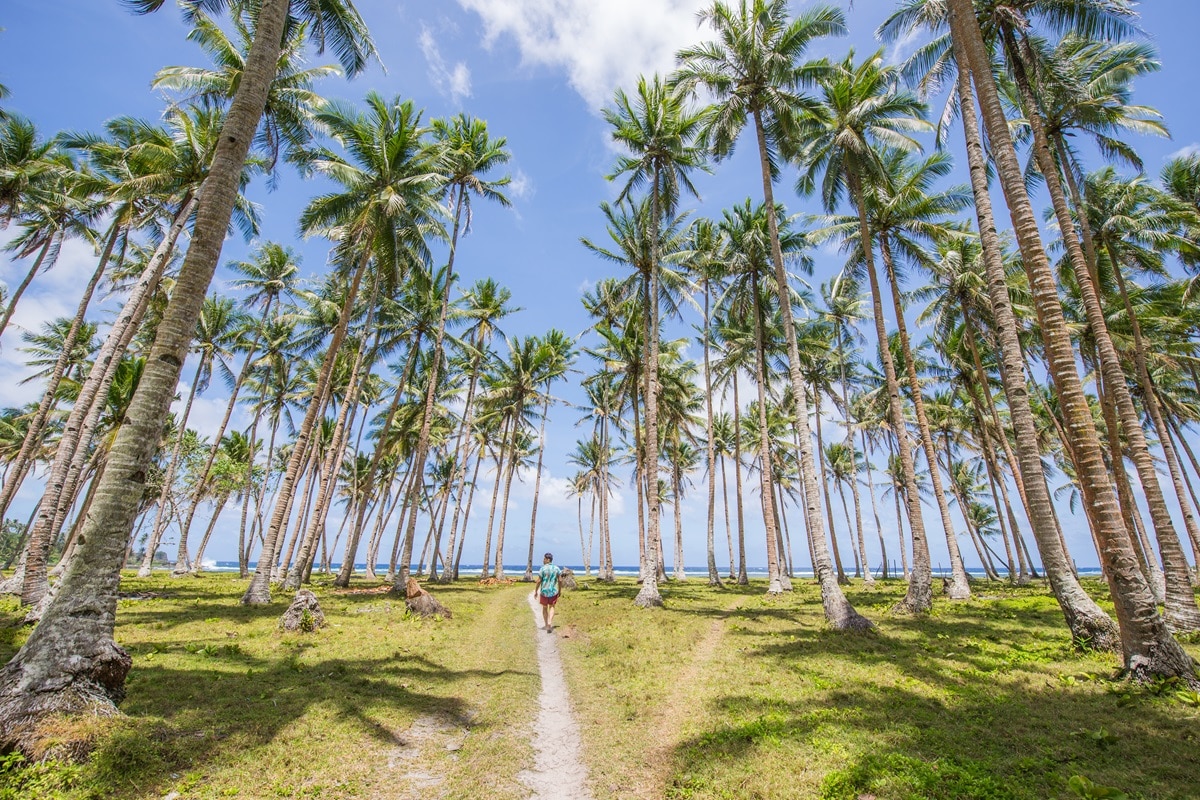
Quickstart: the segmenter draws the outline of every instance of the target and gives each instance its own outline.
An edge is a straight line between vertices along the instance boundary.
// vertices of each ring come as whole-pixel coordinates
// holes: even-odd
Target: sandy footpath
[[[539,668],[542,681],[537,721],[533,733],[533,743],[536,755],[534,770],[522,772],[517,778],[533,792],[531,800],[562,800],[566,798],[588,800],[591,796],[587,788],[587,771],[582,759],[582,747],[578,724],[572,712],[557,643],[558,633],[547,633],[542,626],[541,613],[535,595],[531,593],[528,599],[534,618]]]

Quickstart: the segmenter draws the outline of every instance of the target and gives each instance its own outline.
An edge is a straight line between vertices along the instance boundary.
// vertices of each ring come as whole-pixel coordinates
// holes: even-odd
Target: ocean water
[[[221,572],[233,572],[238,570],[238,562],[224,561],[214,561],[206,559],[204,565],[205,570]],[[640,569],[637,565],[615,566],[613,571],[616,577],[637,577]],[[482,564],[460,565],[459,576],[478,576],[482,574]],[[523,575],[525,567],[524,563],[504,565],[504,574],[509,577]],[[747,575],[751,578],[767,578],[766,566],[747,566]],[[685,568],[685,575],[690,578],[707,577],[707,566]],[[1082,577],[1101,577],[1100,567],[1077,567],[1078,574]],[[982,567],[968,567],[967,572],[971,577],[985,579],[986,575]],[[810,569],[796,569],[795,578],[813,578],[815,573]],[[936,567],[932,570],[934,577],[949,577],[949,569]],[[583,565],[559,564],[571,569],[578,575],[585,575]],[[374,568],[378,574],[386,573],[389,564],[381,563]],[[367,564],[363,562],[354,564],[357,571],[365,570]],[[330,565],[333,570],[340,570],[342,562],[334,562]],[[730,572],[726,567],[720,567],[719,572],[723,577]],[[255,569],[258,562],[250,562],[250,569]],[[877,578],[882,574],[879,570],[872,570]],[[668,565],[666,572],[670,575],[674,572]],[[893,574],[900,575],[898,567],[893,569]],[[415,573],[417,565],[413,564],[411,568]],[[597,570],[593,564],[592,573]]]

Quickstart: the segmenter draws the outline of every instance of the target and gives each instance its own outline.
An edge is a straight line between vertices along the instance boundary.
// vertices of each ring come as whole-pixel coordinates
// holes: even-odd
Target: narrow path
[[[578,724],[572,712],[555,633],[546,633],[541,623],[540,608],[532,592],[528,599],[534,617],[539,669],[542,681],[537,721],[533,734],[533,743],[536,754],[534,770],[520,773],[519,780],[533,792],[531,800],[591,800],[587,785],[587,771],[582,759],[582,747]]]
[[[683,725],[696,704],[702,701],[702,689],[695,684],[710,662],[727,631],[727,622],[730,616],[743,602],[744,598],[737,598],[717,617],[713,619],[707,631],[685,660],[686,667],[674,682],[672,690],[658,706],[659,711],[652,723],[652,729],[658,732],[659,744],[646,755],[647,773],[645,777],[643,798],[659,798],[665,796],[668,781],[676,765],[675,754]]]

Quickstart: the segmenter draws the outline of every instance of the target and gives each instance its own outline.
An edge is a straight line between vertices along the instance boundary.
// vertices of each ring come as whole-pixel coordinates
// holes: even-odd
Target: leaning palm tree
[[[645,457],[649,486],[653,488],[657,471],[659,439],[658,424],[659,296],[660,286],[659,263],[663,252],[660,246],[660,227],[663,220],[674,216],[682,192],[697,195],[688,173],[704,167],[704,154],[695,141],[700,129],[701,116],[689,103],[687,95],[678,89],[667,87],[656,74],[651,80],[639,76],[635,100],[618,89],[614,107],[604,111],[606,119],[613,128],[613,139],[631,153],[619,157],[610,179],[627,178],[617,200],[629,199],[635,189],[649,185],[648,268],[645,276],[643,317],[647,349],[644,393],[646,418]],[[657,492],[649,491],[647,546],[648,562],[642,576],[643,582],[634,603],[643,607],[663,605],[657,582],[660,530]]]
[[[1156,607],[1152,593],[1139,569],[1129,533],[1120,517],[1090,408],[1084,395],[1058,292],[1027,192],[992,71],[992,63],[970,0],[948,0],[949,20],[960,63],[970,69],[994,157],[1039,316],[1041,332],[1050,369],[1065,416],[1066,430],[1084,496],[1096,523],[1095,530],[1120,629],[1125,668],[1132,677],[1147,678],[1162,676],[1196,680],[1195,665],[1176,641]]]
[[[346,149],[346,157],[323,148],[312,154],[311,168],[336,180],[342,189],[315,198],[301,215],[301,228],[309,234],[323,233],[335,242],[334,259],[346,277],[346,291],[313,392],[316,402],[310,403],[297,435],[264,539],[264,555],[242,600],[245,604],[270,602],[269,577],[297,482],[342,344],[346,337],[358,294],[373,265],[373,277],[366,281],[374,296],[365,306],[373,310],[376,296],[387,286],[395,286],[412,265],[428,261],[427,237],[442,235],[437,197],[442,180],[435,167],[435,153],[427,146],[420,114],[410,101],[386,100],[375,92],[367,95],[365,113],[345,104],[327,103],[316,117]]]
[[[972,69],[963,32],[946,33],[951,7],[941,1],[914,0],[896,13],[894,29],[889,19],[880,30],[886,35],[906,35],[914,29],[926,27],[943,34],[942,49],[949,45],[951,53],[933,59],[931,63],[954,62],[954,91],[961,113],[971,185],[979,233],[986,288],[1001,367],[1000,373],[1012,424],[1016,453],[1014,474],[1020,473],[1018,488],[1024,492],[1028,514],[1043,565],[1075,641],[1102,649],[1116,648],[1119,634],[1112,620],[1081,587],[1055,524],[1056,518],[1042,463],[1039,437],[1031,406],[1019,326],[1010,291],[1002,245],[997,231],[988,186],[988,168],[972,84]],[[934,79],[944,73],[935,67],[929,70]],[[912,59],[917,63],[929,46]],[[987,70],[984,80],[990,79],[990,61]],[[970,14],[964,5],[957,12]]]
[[[128,417],[113,446],[102,483],[81,535],[81,544],[39,626],[0,676],[0,735],[6,746],[30,747],[40,720],[54,714],[115,713],[115,702],[122,697],[131,659],[112,639],[120,569],[139,500],[163,421],[166,417],[207,290],[215,270],[239,188],[239,179],[270,89],[289,16],[318,17],[322,23],[310,29],[320,45],[331,43],[349,75],[362,70],[375,49],[353,5],[335,0],[294,3],[287,0],[265,0],[257,8],[256,33],[239,87],[232,101],[197,211],[193,237]],[[143,12],[159,10],[165,0],[131,0],[134,8]],[[209,0],[207,7],[222,7],[220,0]]]
[[[822,70],[798,61],[813,40],[846,32],[842,12],[827,6],[817,6],[789,21],[786,0],[740,0],[736,7],[717,0],[699,16],[717,33],[716,41],[679,52],[678,82],[687,87],[704,87],[716,97],[706,124],[706,140],[718,160],[728,157],[747,122],[752,122],[756,140],[770,237],[771,256],[788,357],[806,505],[806,519],[814,536],[814,566],[821,589],[826,620],[838,629],[870,627],[869,622],[852,608],[837,583],[827,549],[819,504],[805,390],[795,336],[789,285],[780,246],[773,186],[776,177],[780,144],[789,137],[797,108],[805,103],[798,91]]]
[[[460,232],[469,232],[472,215],[471,200],[472,195],[508,206],[510,202],[502,190],[511,182],[508,176],[492,179],[485,178],[485,174],[509,162],[510,155],[503,137],[493,140],[489,136],[485,122],[463,115],[450,120],[436,120],[433,125],[437,169],[442,175],[443,187],[453,208],[449,253],[442,293],[442,304],[432,356],[431,372],[427,385],[421,429],[418,435],[414,461],[418,468],[424,463],[429,445],[430,426],[433,422],[433,409],[450,301],[450,290]],[[409,514],[396,586],[396,591],[404,591],[415,533],[416,514]],[[406,505],[415,505],[416,495],[410,493]]]
[[[873,183],[886,184],[888,177],[883,167],[882,150],[887,147],[910,151],[921,149],[909,133],[932,128],[924,118],[924,106],[910,93],[898,88],[896,71],[883,64],[882,50],[856,64],[853,51],[821,79],[821,102],[808,109],[796,137],[794,159],[802,166],[797,188],[801,194],[810,194],[820,186],[822,203],[832,212],[845,194],[857,213],[861,255],[870,284],[878,345],[884,369],[893,430],[901,432],[905,429],[898,377],[888,346],[879,283],[874,260],[874,245],[868,219],[868,190]],[[932,607],[931,567],[920,498],[915,488],[915,469],[908,436],[897,434],[898,449],[904,474],[913,552],[913,568],[903,607],[913,613],[925,613]],[[970,596],[963,576],[956,576],[955,596]],[[952,527],[947,526],[945,533],[952,553],[956,548]]]

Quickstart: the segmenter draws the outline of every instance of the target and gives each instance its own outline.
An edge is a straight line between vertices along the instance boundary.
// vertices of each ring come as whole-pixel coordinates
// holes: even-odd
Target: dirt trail
[[[533,743],[536,754],[534,770],[520,773],[519,780],[533,792],[531,800],[559,800],[563,798],[590,800],[591,795],[587,787],[587,771],[582,759],[582,747],[578,724],[572,712],[555,633],[546,633],[541,623],[540,608],[532,592],[528,599],[534,617],[539,669],[542,681],[537,722],[533,734]]]
[[[652,729],[658,732],[659,745],[646,754],[647,771],[641,797],[656,798],[665,796],[667,782],[675,766],[674,754],[683,725],[694,706],[701,698],[700,690],[696,685],[699,676],[713,657],[727,630],[727,620],[743,601],[739,598],[711,622],[708,630],[686,658],[686,667],[674,682],[674,688],[658,707],[659,711],[652,723]]]

